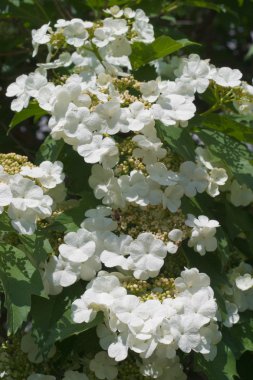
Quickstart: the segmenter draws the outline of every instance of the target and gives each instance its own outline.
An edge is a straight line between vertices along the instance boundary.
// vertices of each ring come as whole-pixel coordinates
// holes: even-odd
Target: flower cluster
[[[174,358],[179,347],[183,352],[188,353],[192,350],[211,357],[215,356],[215,346],[221,338],[216,322],[217,307],[211,287],[209,276],[198,272],[197,268],[186,269],[181,273],[181,277],[176,278],[173,285],[174,289],[173,298],[166,298],[162,302],[158,299],[151,299],[143,302],[139,297],[127,294],[126,289],[121,285],[120,280],[116,275],[105,272],[100,272],[97,278],[90,282],[84,295],[73,303],[73,318],[76,323],[88,322],[94,319],[98,311],[103,311],[105,318],[105,325],[99,325],[97,330],[102,348],[107,349],[109,356],[117,361],[121,361],[127,358],[129,349],[139,354],[141,358],[154,361],[154,365],[162,358]]]
[[[167,81],[160,76],[151,81],[140,81],[135,78],[131,62],[131,54],[135,41],[150,45],[154,40],[154,30],[143,10],[115,7],[105,10],[106,18],[97,22],[84,21],[78,18],[68,21],[59,19],[53,27],[47,24],[31,33],[35,56],[40,45],[47,45],[48,53],[46,63],[39,64],[35,72],[21,76],[7,88],[7,96],[16,97],[10,107],[15,111],[20,111],[32,101],[51,116],[48,123],[52,138],[69,144],[92,167],[88,182],[95,196],[102,204],[93,209],[88,209],[79,229],[66,233],[55,252],[40,266],[45,293],[56,296],[64,289],[81,280],[85,292],[72,303],[72,316],[74,323],[93,322],[100,311],[104,321],[98,324],[96,331],[102,351],[96,353],[93,359],[87,358],[88,364],[82,373],[71,367],[64,374],[63,380],[124,379],[124,367],[131,371],[135,379],[147,378],[185,380],[186,376],[180,363],[178,352],[202,354],[206,360],[213,360],[217,351],[216,346],[221,338],[218,322],[219,312],[209,276],[191,267],[180,247],[187,245],[201,256],[216,251],[219,243],[215,233],[220,226],[219,221],[205,215],[185,212],[182,204],[204,193],[211,198],[225,195],[234,206],[248,206],[253,200],[253,192],[235,179],[224,163],[214,158],[208,148],[198,144],[191,160],[184,160],[162,143],[159,125],[169,129],[173,126],[186,128],[196,112],[195,98],[210,88],[222,95],[222,102],[239,102],[240,96],[252,97],[252,89],[241,80],[242,72],[226,67],[218,68],[193,53],[189,57],[171,59],[169,63],[153,62],[159,76],[166,69],[170,77]],[[7,207],[13,225],[20,233],[34,233],[37,219],[51,216],[53,201],[49,192],[63,186],[64,175],[62,163],[45,161],[36,167],[27,163],[22,164],[16,172],[10,173],[3,167],[0,173],[0,208]],[[229,327],[240,319],[237,312],[252,308],[253,269],[248,264],[244,264],[229,271],[229,286],[223,288],[228,318],[223,323]],[[30,337],[28,333],[23,339],[23,348],[32,362],[41,359],[32,343],[26,347]],[[32,373],[27,380],[55,380],[55,376]],[[63,75],[56,70],[52,80],[48,70],[65,68],[70,75]],[[173,256],[178,264],[174,268]]]
[[[61,162],[57,161],[53,163],[48,161],[44,161],[37,168],[29,163],[26,157],[13,154],[2,154],[0,158],[0,213],[7,211],[9,217],[12,225],[17,231],[23,234],[32,234],[35,230],[37,220],[49,217],[52,213],[53,200],[50,194],[50,189],[55,189],[58,185],[62,184],[64,179],[63,166]]]

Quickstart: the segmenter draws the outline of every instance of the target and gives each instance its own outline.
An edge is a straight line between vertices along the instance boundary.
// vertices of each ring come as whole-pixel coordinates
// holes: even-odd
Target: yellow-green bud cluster
[[[68,79],[68,76],[64,75],[62,75],[60,76],[56,74],[54,77],[54,84],[57,85],[61,85],[65,84],[67,79]]]
[[[122,92],[130,88],[139,89],[140,87],[140,82],[136,81],[133,76],[129,76],[127,77],[117,78],[113,78],[113,80],[112,80],[115,87],[121,92]]]
[[[120,161],[116,166],[114,170],[116,176],[126,175],[128,174],[133,170],[138,170],[144,172],[142,173],[146,173],[146,168],[141,159],[135,158],[134,158],[132,154],[134,149],[136,148],[136,144],[130,139],[132,138],[127,138],[119,144],[118,145],[119,152],[120,156]]]
[[[120,98],[121,98],[123,102],[122,105],[127,107],[128,106],[133,103],[140,100],[139,98],[131,94],[130,93],[128,90],[125,90],[124,92],[120,94]]]
[[[59,231],[53,231],[49,238],[49,241],[52,247],[53,251],[54,252],[58,252],[58,249],[60,245],[64,242],[64,233]]]
[[[6,380],[26,380],[29,375],[33,372],[36,372],[36,368],[27,358],[26,354],[21,351],[20,346],[20,337],[12,337],[5,342],[3,342],[0,348],[0,367],[1,379]]]
[[[27,166],[32,167],[33,165],[28,161],[28,157],[24,156],[14,153],[9,153],[7,154],[0,154],[0,164],[3,168],[5,172],[11,175],[12,175],[16,174],[20,172],[22,166]]]
[[[65,48],[67,48],[67,46],[64,34],[60,31],[58,31],[54,33],[51,35],[50,41],[50,44],[57,50]]]
[[[127,279],[122,282],[122,286],[127,290],[129,294],[132,294],[140,298],[141,301],[145,301],[155,299],[161,302],[167,298],[173,298],[175,293],[174,278],[167,278],[162,274],[154,279],[150,279],[147,281],[143,280],[139,280],[132,278]]]
[[[173,152],[169,150],[167,150],[167,155],[160,161],[163,162],[166,166],[167,168],[176,172],[178,172],[180,166],[183,161],[180,156],[179,156]]]
[[[145,294],[150,291],[150,283],[144,280],[138,280],[134,278],[130,278],[126,280],[125,279],[122,283],[122,285],[128,292],[129,293],[138,296]]]
[[[176,229],[180,229],[184,234],[184,238],[188,237],[190,233],[190,229],[184,224],[185,217],[181,210],[175,213],[171,213],[169,210],[161,208],[163,206],[154,206],[150,205],[141,208],[137,206],[130,205],[125,209],[121,210],[121,209],[116,210],[112,215],[113,219],[117,220],[118,224],[118,232],[122,232],[128,234],[134,238],[136,238],[140,233],[147,232],[151,232],[155,236],[165,242],[168,242],[168,234],[171,230]]]
[[[170,255],[169,256],[165,262],[163,269],[163,272],[164,276],[169,278],[172,277],[176,277],[180,276],[181,271],[187,266],[187,261],[185,256],[182,252],[178,251],[176,254]]]
[[[173,298],[175,293],[174,278],[167,278],[163,276],[165,275],[161,275],[153,279],[150,280],[150,291],[145,293],[140,297],[141,301],[145,301],[155,299],[153,300],[158,300],[161,302],[168,298]]]
[[[149,377],[144,377],[144,376],[140,374],[140,370],[134,358],[132,358],[129,356],[126,360],[118,364],[118,373],[117,380],[147,380],[152,379]]]

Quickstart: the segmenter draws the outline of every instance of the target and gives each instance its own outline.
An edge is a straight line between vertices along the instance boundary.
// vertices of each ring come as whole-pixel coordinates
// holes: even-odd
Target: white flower
[[[184,194],[184,190],[182,186],[178,184],[174,184],[176,185],[171,185],[167,187],[166,188],[164,191],[162,200],[163,204],[163,208],[167,208],[172,212],[176,212],[179,208],[181,204],[181,198],[182,198]]]
[[[209,323],[211,319],[215,318],[217,311],[217,305],[215,301],[213,291],[210,287],[206,287],[199,290],[194,294],[189,297],[189,292],[186,291],[186,294],[182,293],[179,296],[179,298],[182,297],[184,304],[184,313],[186,314],[195,313],[203,325]]]
[[[253,202],[253,191],[244,184],[240,184],[235,180],[233,180],[231,184],[230,191],[231,191],[230,198],[232,204],[237,207],[242,206],[246,206]]]
[[[121,207],[123,202],[122,197],[121,190],[112,170],[110,169],[105,169],[99,165],[92,165],[91,175],[89,178],[89,184],[92,189],[94,189],[94,194],[97,199],[103,199],[104,204],[119,206]]]
[[[184,122],[194,117],[196,109],[195,105],[191,102],[193,101],[187,97],[181,95],[173,94],[174,95],[160,96],[156,104],[153,104],[151,108],[154,118],[161,121],[164,125],[168,126],[170,125],[174,125],[178,122]]]
[[[61,256],[57,257],[53,255],[46,264],[45,267],[45,271],[43,276],[43,280],[46,290],[50,294],[56,294],[61,293],[62,287],[66,287],[70,286],[76,282],[80,277],[80,270],[78,264],[72,263],[63,259]]]
[[[102,135],[93,135],[91,142],[84,145],[79,145],[77,148],[78,153],[84,158],[85,162],[90,163],[98,163],[96,162],[102,163],[104,167],[112,167],[117,163],[118,159],[118,149],[115,142],[112,138],[106,137],[104,139]],[[108,161],[109,157],[109,165],[105,165]]]
[[[24,335],[23,336],[21,340],[21,350],[25,353],[26,353],[30,362],[35,363],[40,363],[43,361],[43,357],[39,352],[39,347],[34,340],[30,331]],[[56,351],[56,349],[54,345],[50,350],[47,356],[49,358],[53,357]]]
[[[129,111],[130,111],[127,117],[128,122],[129,124],[128,129],[129,127],[129,131],[140,131],[146,126],[155,124],[154,123],[153,118],[151,113],[149,110],[145,109],[143,103],[142,103],[138,101],[134,101],[129,107]]]
[[[121,130],[124,132],[124,129],[128,130],[128,123],[126,117],[126,110],[120,107],[120,103],[116,101],[112,100],[102,104],[100,104],[96,107],[95,112],[99,117],[100,129],[101,132],[106,133],[113,135],[117,133]]]
[[[230,328],[231,327],[239,321],[240,317],[238,313],[238,307],[236,306],[237,305],[226,300],[225,301],[226,311],[227,313],[225,321],[223,321],[223,323],[225,326]]]
[[[177,183],[178,181],[178,175],[172,171],[169,171],[165,165],[166,164],[164,164],[160,162],[155,163],[147,166],[147,172],[148,172],[151,179],[159,184],[164,186],[173,185]]]
[[[41,374],[36,373],[38,374],[36,374],[34,373],[30,375],[27,379],[28,380],[56,380],[56,377],[54,376],[47,375]]]
[[[205,326],[203,326],[200,330],[201,337],[201,341],[200,345],[196,348],[195,349],[196,352],[200,352],[204,357],[207,361],[213,361],[217,354],[217,349],[216,345],[221,341],[222,335],[218,328],[217,324],[213,322],[212,321],[209,325]]]
[[[253,288],[253,278],[249,273],[245,273],[245,274],[236,278],[235,283],[238,289],[242,290],[243,291],[249,290],[249,289]]]
[[[22,109],[27,107],[29,103],[30,97],[36,97],[40,89],[47,84],[47,80],[45,76],[45,72],[39,69],[34,72],[28,75],[22,75],[17,78],[15,83],[10,84],[7,89],[6,96],[11,97],[17,96],[17,98],[13,100],[11,104],[11,108],[13,111],[20,112]]]
[[[32,42],[34,49],[32,56],[34,57],[36,56],[38,51],[39,45],[43,44],[47,44],[50,40],[51,35],[46,33],[49,31],[51,31],[51,27],[50,29],[49,24],[50,23],[42,25],[43,26],[36,30],[32,30]]]
[[[64,52],[60,54],[59,54],[58,58],[51,62],[37,64],[39,67],[47,70],[48,69],[53,69],[63,67],[67,67],[71,65],[72,61],[72,57],[70,53],[68,52]],[[50,85],[53,85],[52,81],[51,83],[50,81]]]
[[[172,240],[167,243],[167,250],[168,252],[173,254],[177,252],[178,248],[178,244],[183,240],[183,232],[179,229],[172,229],[168,234],[169,239]]]
[[[138,41],[142,42],[146,44],[152,43],[154,40],[154,32],[153,25],[150,24],[144,20],[138,19],[137,11],[141,11],[142,10],[137,10],[136,13],[136,17],[135,15],[136,21],[133,23],[132,30],[135,34],[135,35],[132,39],[132,41]]]
[[[83,373],[82,373],[75,371],[69,370],[64,373],[64,375],[63,380],[89,380],[87,376]]]
[[[26,90],[26,80],[28,76],[24,74],[18,77],[17,76],[16,82],[9,85],[7,89],[6,96],[8,97],[12,97],[16,96],[17,98],[12,101],[11,106],[11,110],[13,111],[20,112],[22,109],[27,107],[29,103],[30,97],[27,93]]]
[[[141,205],[145,205],[144,197],[147,195],[149,189],[144,175],[141,171],[134,170],[130,172],[130,175],[123,175],[119,177],[118,182],[119,185],[122,193],[123,198],[127,200],[129,202],[133,202]]]
[[[116,378],[118,373],[118,369],[116,368],[117,362],[108,356],[106,352],[102,351],[96,354],[94,358],[90,362],[90,366],[89,364],[90,370],[92,370],[93,371],[98,379],[105,379],[112,380]]]
[[[128,56],[132,53],[132,49],[130,44],[125,36],[118,36],[110,43],[110,47],[111,53],[114,57]]]
[[[127,339],[126,335],[126,331],[125,334],[121,330],[121,334],[117,336],[117,338],[112,342],[108,348],[108,353],[109,357],[113,358],[116,362],[118,362],[126,359],[128,354],[128,346],[126,343],[126,339]]]
[[[180,181],[179,183],[183,186],[184,190],[186,196],[190,197],[194,197],[197,193],[201,193],[205,191],[208,185],[208,174],[206,170],[202,167],[199,166],[193,162],[189,161],[186,161],[180,165]]]
[[[149,136],[137,135],[132,138],[132,140],[139,146],[133,150],[133,156],[138,158],[142,158],[143,162],[148,165],[148,164],[152,164],[158,160],[165,157],[167,153],[166,149],[162,148],[162,143],[160,139],[155,136]]]
[[[36,222],[38,218],[38,213],[35,211],[31,209],[21,210],[16,208],[11,204],[8,209],[8,216],[10,217],[12,226],[16,230],[21,234],[26,234],[30,235],[33,234],[36,228]]]
[[[65,176],[63,172],[63,166],[62,162],[58,161],[52,162],[48,161],[44,161],[37,167],[33,167],[31,168],[27,166],[23,166],[21,169],[20,174],[24,176],[27,176],[31,178],[38,179],[42,186],[48,189],[51,189],[55,187],[59,184],[63,182]]]
[[[192,268],[190,269],[185,269],[185,270],[181,272],[181,277],[176,278],[174,283],[175,283],[176,290],[180,292],[184,292],[186,290],[192,294],[196,293],[199,289],[204,288],[210,286],[210,280],[209,276],[204,273],[199,273],[198,269],[196,268]]]
[[[151,377],[153,373],[157,374],[156,373],[160,374],[157,378],[157,379],[162,380],[186,380],[186,376],[184,372],[183,373],[183,368],[179,361],[179,359],[176,355],[173,359],[160,359],[159,362],[156,358],[154,365],[152,361],[151,368]],[[144,377],[146,372],[147,376],[150,370],[150,368],[147,373],[147,367],[145,369],[145,363],[144,361],[144,366],[141,366],[144,375]],[[156,378],[154,375],[152,377]]]
[[[130,244],[128,249],[130,257],[133,263],[134,271],[134,276],[139,279],[145,280],[151,277],[157,276],[160,270],[164,263],[164,259],[167,254],[167,250],[165,244],[160,240],[156,238],[150,233],[142,233]]]
[[[118,278],[105,272],[100,272],[97,278],[95,278],[87,285],[85,293],[78,299],[73,302],[72,307],[72,318],[76,323],[89,322],[94,319],[98,311],[102,311],[107,312],[108,310],[113,304],[117,298],[120,298],[126,295],[126,289],[120,286]]]
[[[124,11],[124,15],[126,18],[130,18],[130,19],[135,17],[136,12],[130,8],[126,7],[125,9],[124,7],[123,13]]]
[[[253,285],[252,287],[253,270],[251,265],[244,262],[241,262],[239,266],[230,270],[229,275],[229,280],[232,287],[225,290],[229,297],[229,300],[237,306],[240,312],[244,311],[248,309],[253,311]]]
[[[87,39],[88,39],[89,35],[86,29],[87,28],[91,28],[93,24],[92,22],[85,22],[80,19],[75,18],[69,21],[62,20],[58,20],[56,25],[55,23],[55,28],[63,28],[63,32],[66,38],[67,43],[74,46],[75,47],[81,47]]]
[[[242,73],[237,69],[232,69],[228,67],[224,67],[217,69],[217,70],[212,77],[213,80],[219,85],[225,87],[235,87],[240,86],[241,82]]]
[[[188,242],[188,247],[194,247],[194,250],[202,255],[203,255],[207,252],[211,252],[216,250],[217,246],[217,241],[215,237],[216,229],[219,225],[218,221],[214,220],[209,220],[207,216],[202,215],[197,218],[195,218],[192,214],[188,214],[188,218],[185,222],[186,225],[193,228],[190,239]]]
[[[21,211],[26,211],[27,209],[31,209],[38,212],[38,215],[41,215],[43,217],[50,216],[51,212],[52,199],[48,196],[43,194],[43,190],[39,186],[35,185],[33,181],[27,178],[23,178],[20,174],[16,174],[11,178],[10,182],[10,186],[13,197],[12,202],[13,207]]]
[[[219,187],[225,185],[226,181],[228,180],[228,176],[225,169],[221,168],[212,168],[209,174],[209,179],[208,177],[209,183],[207,188],[207,192],[210,196],[214,197],[220,194]]]
[[[178,70],[175,70],[176,76],[180,76],[177,80],[180,82],[188,83],[194,88],[194,92],[203,93],[207,88],[209,84],[209,81],[211,69],[209,64],[209,60],[201,60],[198,54],[191,54],[188,58],[184,58]]]
[[[116,19],[116,20],[112,18],[106,18],[105,20],[104,18],[103,24],[105,28],[109,28],[113,36],[114,34],[115,38],[117,36],[125,35],[128,30],[128,26],[126,20],[122,19]]]
[[[149,189],[148,193],[145,197],[144,200],[145,204],[158,205],[162,203],[163,191],[162,191],[160,186],[157,182],[153,181],[150,177],[146,177],[146,181],[148,185]]]
[[[177,315],[171,318],[170,323],[171,333],[178,346],[183,352],[188,353],[196,348],[200,344],[201,338],[199,331],[200,327],[202,327],[202,318],[200,318],[194,313],[187,313],[189,314]]]
[[[100,48],[104,47],[110,43],[108,42],[114,41],[118,36],[122,36],[123,35],[128,31],[128,27],[125,19],[118,19],[108,18],[103,21],[103,27],[102,27],[95,29],[94,33],[94,37],[92,41],[96,46]]]
[[[92,139],[92,133],[89,129],[89,122],[93,123],[92,122],[92,117],[87,107],[78,107],[71,103],[69,104],[66,114],[58,120],[56,120],[54,116],[49,120],[49,126],[52,131],[51,132],[52,136],[57,140],[60,138],[63,138],[65,142],[74,146],[75,149],[79,145],[84,144],[88,144]]]
[[[86,300],[85,294],[76,300],[72,303],[72,318],[75,323],[81,323],[85,322],[87,323],[92,321],[96,316],[96,311],[89,307],[89,302],[87,298]]]
[[[47,81],[46,74],[45,70],[41,69],[38,69],[34,72],[30,73],[26,79],[25,84],[25,90],[28,95],[32,97],[36,98],[40,89],[48,83]]]
[[[10,204],[12,199],[12,193],[9,185],[5,183],[0,182],[0,207],[6,206]]]
[[[81,227],[85,228],[90,231],[102,231],[100,232],[108,231],[112,231],[116,229],[118,224],[117,223],[117,222],[111,219],[112,211],[113,210],[109,207],[101,206],[97,206],[97,208],[95,209],[91,209],[85,212],[86,219],[82,222]]]
[[[88,231],[83,228],[77,230],[77,232],[70,232],[65,235],[64,240],[64,244],[59,245],[59,251],[61,255],[64,259],[69,261],[72,263],[83,263],[93,256],[96,250],[96,246],[94,234]]]
[[[121,10],[119,6],[115,5],[109,8],[110,9],[105,9],[104,12],[110,14],[114,17],[117,18],[121,18],[123,16],[124,12],[125,11]]]
[[[53,108],[53,103],[55,99],[55,91],[56,87],[53,83],[49,82],[47,84],[39,89],[36,98],[38,102],[40,107],[45,110],[49,112],[51,112]]]
[[[101,270],[102,266],[100,259],[98,255],[94,255],[91,257],[86,261],[80,265],[80,278],[85,281],[89,281],[95,278],[97,272]]]
[[[118,236],[112,233],[109,233],[105,236],[103,244],[104,248],[101,254],[100,259],[105,266],[109,268],[118,266],[124,269],[131,269],[131,265],[129,265],[129,261],[124,257],[129,254],[128,250],[129,246],[133,239],[130,236],[122,234],[123,235]]]
[[[160,94],[160,90],[158,84],[158,82],[154,80],[150,80],[152,81],[141,83],[140,88],[140,90],[142,94],[143,99],[152,103],[154,103],[158,98]]]

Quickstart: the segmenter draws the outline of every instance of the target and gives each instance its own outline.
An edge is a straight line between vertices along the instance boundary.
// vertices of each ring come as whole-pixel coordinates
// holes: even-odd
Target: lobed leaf
[[[39,271],[37,271],[30,261],[28,261],[25,254],[19,249],[13,246],[6,244],[0,244],[0,277],[5,293],[5,305],[7,309],[8,327],[9,333],[14,334],[22,325],[26,321],[31,305],[31,296],[35,294],[39,295],[42,291],[43,287]]]
[[[132,53],[130,57],[130,61],[132,65],[133,70],[139,69],[140,67],[160,58],[162,58],[179,50],[190,45],[195,45],[197,44],[186,39],[175,40],[170,37],[164,35],[159,37],[155,41],[148,45],[144,43],[140,42],[135,42],[132,46]]]

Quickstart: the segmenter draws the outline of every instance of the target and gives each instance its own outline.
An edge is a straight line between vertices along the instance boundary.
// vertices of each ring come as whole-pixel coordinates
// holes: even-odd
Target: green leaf
[[[245,351],[253,351],[253,319],[252,312],[245,312],[240,315],[240,322],[235,325],[231,328],[223,328],[222,333],[224,342],[230,347],[234,355],[238,359]]]
[[[179,127],[169,126],[165,126],[161,123],[157,123],[157,130],[159,138],[169,146],[173,151],[186,160],[191,160],[195,161],[195,154],[194,152],[195,148],[195,144],[187,130]]]
[[[39,268],[41,263],[46,261],[47,257],[53,252],[53,249],[47,237],[48,233],[46,230],[37,230],[35,234],[31,235],[20,235],[20,239],[22,243],[20,247],[21,251],[22,249],[26,255],[33,265],[37,268]]]
[[[53,162],[57,160],[59,157],[62,150],[64,146],[64,142],[61,138],[61,140],[56,140],[54,139],[49,135],[44,141],[40,147],[40,148],[37,153],[35,163],[39,164],[43,161],[48,160]]]
[[[10,219],[8,216],[9,215],[5,212],[4,211],[1,215],[0,213],[0,231],[7,232],[13,232],[14,230],[11,224]]]
[[[31,302],[31,295],[36,294],[40,294],[43,287],[40,275],[39,273],[29,261],[21,250],[8,244],[0,244],[0,277],[5,293],[6,298],[5,303],[7,309],[8,325],[8,332],[14,334],[26,319],[30,310]]]
[[[214,2],[198,0],[186,0],[184,5],[191,5],[197,7],[210,9],[219,12],[226,12],[226,7],[222,4],[214,4]]]
[[[91,165],[84,162],[84,159],[74,150],[72,146],[65,144],[64,148],[63,148],[59,157],[60,161],[62,161],[64,166],[64,172],[66,175],[66,185],[69,191],[69,195],[80,195],[89,188],[88,179],[91,173]]]
[[[148,45],[141,42],[135,42],[132,46],[132,53],[130,57],[131,65],[132,63],[133,70],[136,70],[150,62],[160,58],[164,57],[181,49],[187,46],[197,44],[186,39],[175,40],[167,36],[159,36],[155,41]]]
[[[221,132],[238,140],[244,142],[253,143],[253,129],[226,116],[217,114],[211,114],[206,116],[200,117],[202,116],[196,116],[190,120],[189,125],[190,128],[195,131],[201,131],[201,129],[208,129],[217,131]]]
[[[251,44],[245,57],[245,60],[251,59],[251,58],[253,55],[253,44]]]
[[[236,179],[240,184],[245,184],[252,189],[253,185],[253,167],[251,164],[252,154],[245,145],[239,142],[233,138],[222,133],[217,131],[212,131],[203,129],[197,133],[200,138],[206,145],[213,155],[221,159],[227,166],[229,168]]]
[[[248,251],[249,256],[252,258],[253,252],[253,237],[252,233],[253,229],[253,217],[251,213],[244,209],[236,207],[226,201],[224,212],[224,227],[229,235],[231,240],[234,241],[241,233],[245,233],[245,240],[247,244],[250,248]]]
[[[76,298],[80,297],[84,290],[80,282],[62,290],[62,293],[56,296],[53,296],[48,299],[37,296],[32,296],[32,305],[31,312],[33,319],[33,334],[39,346],[42,355],[46,355],[52,346],[57,341],[61,341],[73,335],[75,335],[88,330],[100,323],[101,317],[100,313],[92,322],[78,324],[73,322],[71,316],[71,304]]]
[[[201,354],[196,355],[195,366],[196,371],[204,373],[207,376],[208,380],[234,380],[237,375],[236,364],[236,360],[230,348],[221,341],[217,347],[217,355],[213,361],[206,361]]]
[[[78,202],[78,206],[65,211],[52,220],[52,224],[45,228],[45,233],[52,230],[55,231],[63,231],[61,232],[70,231],[75,231],[79,228],[85,217],[85,211],[91,208],[96,207],[98,201],[94,197],[93,193],[86,191],[84,196],[82,200]]]
[[[37,103],[30,103],[27,108],[26,108],[19,112],[15,114],[9,126],[9,131],[13,129],[14,127],[22,122],[27,119],[31,117],[36,117],[37,119],[47,114],[47,111],[41,109]]]

